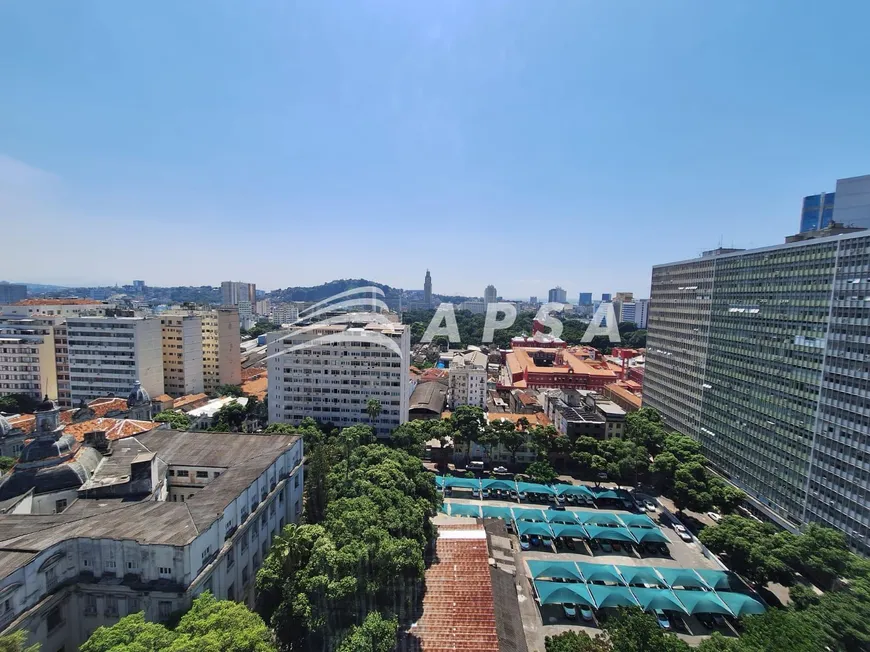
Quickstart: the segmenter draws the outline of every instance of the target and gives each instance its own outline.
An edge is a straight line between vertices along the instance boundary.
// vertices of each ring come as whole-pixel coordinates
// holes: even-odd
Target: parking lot
[[[705,557],[697,543],[680,540],[668,516],[658,509],[654,512],[643,511],[655,522],[668,540],[666,544],[617,543],[618,550],[600,541],[571,540],[572,549],[562,541],[560,546],[552,541],[546,546],[539,536],[536,546],[527,542],[528,550],[522,550],[517,532],[511,533],[517,572],[517,588],[525,633],[529,650],[544,650],[544,638],[568,630],[584,629],[591,635],[600,632],[600,622],[608,617],[611,610],[607,608],[592,612],[592,619],[586,622],[578,611],[569,618],[561,605],[538,605],[527,562],[534,560],[570,561],[625,566],[672,568],[721,569],[716,562]],[[709,628],[696,616],[667,612],[670,630],[691,644],[697,644],[714,631],[719,631],[725,635],[736,635],[727,617],[701,617],[710,624]],[[505,494],[501,499],[482,499],[472,496],[470,491],[454,491],[444,499],[446,503],[500,506],[512,508],[539,508],[551,515],[557,504],[541,496],[541,502],[518,501]],[[605,501],[600,507],[564,505],[565,512],[611,512],[617,515],[639,513],[637,509],[627,510],[621,501]]]

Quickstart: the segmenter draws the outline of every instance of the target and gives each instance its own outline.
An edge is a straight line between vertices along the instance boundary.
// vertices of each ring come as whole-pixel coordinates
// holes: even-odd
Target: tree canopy
[[[183,412],[172,410],[164,410],[155,415],[153,419],[155,422],[168,423],[172,429],[181,431],[189,429],[192,423],[189,417]]]

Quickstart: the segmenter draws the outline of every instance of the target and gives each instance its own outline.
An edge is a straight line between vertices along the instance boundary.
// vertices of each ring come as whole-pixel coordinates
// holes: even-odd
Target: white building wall
[[[185,394],[196,394],[204,392],[203,367],[203,349],[201,319],[194,316],[185,317],[182,324],[183,352],[183,364],[184,388]]]

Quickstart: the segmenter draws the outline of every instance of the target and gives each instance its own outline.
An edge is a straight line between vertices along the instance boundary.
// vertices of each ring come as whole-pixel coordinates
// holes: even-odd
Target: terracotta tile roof
[[[7,420],[13,429],[19,429],[26,433],[32,433],[35,427],[36,420],[34,415],[30,414],[22,414],[12,417],[8,417]]]
[[[180,409],[187,405],[208,399],[208,395],[204,393],[198,393],[200,394],[186,395],[174,400],[173,409]]]
[[[63,433],[73,435],[77,441],[82,442],[86,433],[99,431],[106,432],[106,436],[110,441],[124,438],[147,432],[161,425],[155,422],[125,419],[106,418],[102,417],[66,426]]]
[[[242,369],[241,376],[243,381],[258,379],[259,378],[266,375],[267,371],[266,369],[258,367],[252,367],[248,368]]]
[[[126,412],[129,410],[126,399],[114,397],[103,397],[92,400],[87,404],[90,409],[94,411],[96,417],[103,417],[110,412],[115,411]]]
[[[254,379],[245,381],[241,386],[242,390],[247,394],[255,397],[262,401],[266,397],[268,385],[268,380],[265,375]]]
[[[499,648],[492,583],[488,561],[489,556],[485,532],[481,524],[470,526],[440,526],[435,556],[438,561],[427,570],[425,576],[426,592],[423,601],[423,615],[409,633],[419,641],[422,652],[461,651],[476,652],[498,652]]]
[[[59,419],[62,424],[67,424],[71,423],[75,413],[79,410],[75,409],[67,409],[69,410],[64,410],[60,412]]]
[[[549,425],[552,423],[544,413],[530,413],[528,414],[491,412],[487,413],[488,421],[494,421],[502,419],[509,421],[515,424],[521,418],[526,418],[531,426],[537,425],[544,426]]]
[[[173,401],[172,397],[171,397],[167,394],[162,394],[155,397],[152,400],[152,401],[161,403]]]

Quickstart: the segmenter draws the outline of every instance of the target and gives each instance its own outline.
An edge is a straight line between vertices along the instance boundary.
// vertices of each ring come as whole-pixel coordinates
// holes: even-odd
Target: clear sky
[[[559,283],[575,302],[577,292],[630,290],[647,297],[651,265],[694,256],[717,245],[758,246],[776,243],[797,230],[802,195],[834,190],[836,178],[870,173],[870,1],[523,0],[87,1],[45,3],[5,0],[0,13],[0,279],[65,284],[128,283],[136,277],[154,285],[213,284],[229,279],[256,282],[262,289],[316,284],[335,278],[364,277],[408,289],[422,288],[426,267],[432,270],[434,292],[479,295],[490,282],[506,297],[540,296]]]

